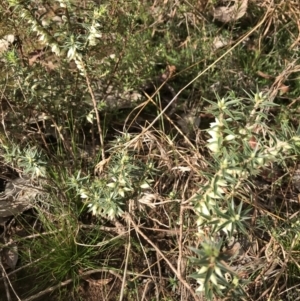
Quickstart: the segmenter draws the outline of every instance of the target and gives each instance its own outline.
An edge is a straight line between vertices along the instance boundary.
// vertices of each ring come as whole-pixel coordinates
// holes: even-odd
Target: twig
[[[28,298],[21,300],[24,301],[30,301],[38,298],[48,293],[52,292],[58,288],[63,287],[67,285],[73,281],[72,279],[69,279],[56,285],[48,288],[36,294],[31,296]]]
[[[10,294],[8,286],[8,283],[11,288],[16,297],[19,301],[21,301],[21,300],[18,296],[12,285],[6,272],[1,260],[0,261],[0,266],[2,274],[4,281],[6,292],[7,300],[10,301],[12,300]]]
[[[43,237],[43,236],[55,234],[62,231],[62,229],[57,230],[43,233],[39,233],[30,235],[19,239],[20,240],[12,240],[2,245],[1,244],[1,248],[9,247],[11,245],[17,242],[23,241],[27,239],[30,239],[38,237]]]
[[[91,96],[95,113],[96,117],[97,124],[99,135],[100,142],[101,146],[102,156],[102,160],[105,160],[105,154],[104,145],[103,134],[100,122],[100,117],[99,112],[97,108],[97,103],[95,98],[94,93],[91,86],[89,78],[86,72],[85,71],[85,76],[89,92]]]
[[[52,292],[57,289],[65,286],[69,284],[74,281],[71,279],[69,279],[65,281],[53,286],[46,289],[40,292],[25,299],[22,300],[18,299],[21,301],[31,301],[36,299],[48,293]],[[113,271],[108,269],[103,268],[101,269],[97,269],[85,272],[80,275],[82,277],[90,275],[95,273],[102,272],[108,272],[121,279],[121,277]]]
[[[151,283],[151,279],[148,279],[145,284],[145,288],[144,288],[141,300],[142,301],[146,300],[146,294],[148,293],[149,289],[149,284]]]
[[[44,256],[27,264],[24,265],[19,268],[15,269],[7,274],[8,276],[12,276],[12,275],[17,273],[22,270],[32,265],[33,265],[38,262],[41,261],[44,257],[49,256],[47,255],[45,256]],[[2,278],[4,277],[0,278],[0,280],[4,279]]]
[[[7,280],[7,273],[6,275],[5,270],[2,263],[1,258],[0,260],[0,265],[2,277],[4,283],[5,289],[7,300],[7,301],[11,301],[11,298],[8,285]]]
[[[189,208],[183,205],[183,202],[180,203],[179,223],[179,229],[178,248],[178,257],[177,270],[179,275],[182,276],[183,268],[187,264],[182,264],[182,249],[183,231],[183,219],[184,211]],[[192,173],[190,173],[186,182],[181,196],[182,200],[186,199],[185,198],[185,193],[188,188],[188,184],[191,177],[192,177]]]
[[[2,262],[2,258],[1,254],[4,248],[4,246],[1,246],[0,251],[0,266],[2,277],[5,287],[7,299],[7,301],[11,301],[12,300],[11,298],[9,289],[8,285],[8,283],[11,288],[13,292],[19,301],[21,301],[14,289],[7,274]],[[5,243],[7,240],[5,236],[7,229],[5,225],[4,227],[4,231],[3,235],[4,241]]]
[[[126,254],[126,258],[124,270],[123,276],[121,289],[120,294],[119,301],[122,301],[124,296],[124,292],[126,281],[127,271],[129,259],[129,256],[131,247],[130,238],[130,230],[129,233],[128,242]],[[129,225],[130,227],[130,224]]]
[[[113,270],[106,268],[102,268],[100,269],[96,269],[84,272],[82,275],[84,276],[88,276],[96,273],[103,272],[108,272],[117,278],[121,281],[122,281],[122,277],[116,272]]]
[[[180,205],[179,222],[179,230],[178,247],[178,253],[179,251],[178,257],[177,268],[177,272],[182,278],[182,246],[183,228],[183,217],[184,209],[182,204]]]
[[[177,277],[181,283],[185,286],[192,296],[193,296],[194,300],[196,300],[200,301],[199,297],[198,297],[190,286],[186,281],[186,280],[182,278],[182,277],[177,271],[171,263],[159,249],[145,234],[141,231],[132,219],[130,215],[127,212],[126,214],[126,218],[130,221],[134,228],[136,232],[142,236],[156,251],[164,260],[168,265],[173,272]]]

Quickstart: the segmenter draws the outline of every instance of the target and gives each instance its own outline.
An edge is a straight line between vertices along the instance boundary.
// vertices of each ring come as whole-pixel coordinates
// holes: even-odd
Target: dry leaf
[[[289,91],[289,86],[282,84],[281,84],[278,89],[279,91],[280,96],[283,95]]]
[[[236,0],[235,4],[231,6],[224,6],[218,7],[214,10],[213,15],[214,19],[215,19],[221,22],[226,23],[233,21],[235,21],[239,19],[245,15],[248,5],[248,0]]]
[[[168,65],[165,72],[161,75],[161,79],[164,80],[166,80],[172,76],[176,71],[176,67],[173,65]]]
[[[190,167],[182,166],[176,166],[178,167],[173,167],[172,170],[180,170],[182,172],[190,172],[191,170],[191,168]]]
[[[257,145],[257,140],[253,135],[249,140],[248,142],[250,147],[252,148],[250,149],[254,149],[252,150],[256,149]]]
[[[257,75],[258,75],[263,78],[268,79],[274,78],[274,77],[267,74],[261,71],[257,71]]]
[[[87,282],[92,286],[103,286],[108,284],[113,278],[110,278],[106,279],[97,279],[99,280],[91,279],[86,279]]]
[[[138,198],[138,203],[147,205],[148,206],[152,208],[156,208],[155,207],[154,201],[158,198],[157,197],[155,194],[145,193],[144,193],[142,197],[139,200]]]
[[[34,52],[29,54],[30,58],[29,57],[28,62],[29,66],[32,66],[40,57],[44,55],[44,52],[41,50],[36,51]]]
[[[42,64],[46,69],[49,73],[51,71],[58,68],[58,65],[52,63],[54,62],[51,61],[47,61],[49,62],[42,62]]]
[[[216,50],[223,47],[228,45],[230,42],[230,40],[225,38],[221,36],[217,36],[214,38],[213,45],[214,50]]]
[[[110,158],[110,157],[108,158],[103,160],[98,163],[95,167],[95,171],[94,171],[98,176],[101,175],[104,169],[105,165],[109,162]]]

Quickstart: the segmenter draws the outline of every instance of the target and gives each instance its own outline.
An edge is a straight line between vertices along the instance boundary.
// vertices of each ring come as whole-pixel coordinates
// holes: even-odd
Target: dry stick
[[[123,130],[124,132],[128,132],[125,127],[132,113],[138,109],[139,109],[138,113],[136,115],[129,125],[128,128],[128,129],[131,128],[132,125],[136,119],[137,119],[141,112],[142,112],[149,102],[149,100],[147,100],[145,101],[134,108],[129,114],[126,118],[126,119],[123,126]],[[148,98],[147,94],[146,95]]]
[[[178,249],[179,251],[177,269],[178,273],[182,276],[182,263],[181,265],[182,257],[182,247],[183,229],[183,220],[184,210],[187,209],[183,204],[181,201],[180,207],[179,224],[179,237],[178,242],[179,240]],[[184,195],[186,190],[188,186],[189,179],[191,178],[192,174],[191,172],[186,183],[184,189],[182,193],[182,200],[184,200]]]
[[[58,288],[63,287],[67,285],[73,281],[74,280],[70,279],[48,288],[26,299],[19,301],[31,301],[40,297],[48,293],[52,292]],[[88,276],[97,273],[104,272],[108,272],[116,277],[121,281],[122,281],[122,277],[117,273],[113,270],[103,268],[101,269],[97,269],[85,272],[81,274],[81,277]],[[127,273],[130,275],[132,275],[138,277],[153,278],[152,276],[148,276],[146,275],[129,272]],[[169,278],[165,278],[166,280]]]
[[[138,135],[130,141],[125,144],[124,143],[124,147],[128,147],[132,142],[138,140],[144,133],[150,129],[167,110],[173,103],[183,91],[198,79],[210,69],[218,62],[221,60],[234,49],[240,44],[249,36],[263,24],[269,14],[273,10],[270,6],[261,21],[253,28],[246,34],[234,45],[229,49],[222,55],[206,68],[201,72],[192,80],[186,85],[181,89],[179,91],[167,105],[158,115],[149,125],[147,128],[146,128]]]
[[[164,116],[172,125],[184,138],[185,140],[189,145],[192,149],[196,150],[196,148],[195,146],[182,131],[170,118],[167,114],[164,114]],[[162,84],[152,96],[149,96],[146,92],[145,94],[148,99],[148,101],[150,101],[158,108],[159,108],[158,106],[153,99],[153,98],[160,89],[162,88],[163,84]],[[173,99],[172,98],[172,102],[176,101],[177,97]]]
[[[85,71],[85,76],[88,87],[89,92],[91,96],[95,113],[96,117],[98,130],[99,134],[99,136],[102,152],[102,160],[105,160],[105,155],[104,146],[103,135],[101,126],[100,121],[100,116],[97,107],[97,105],[93,90],[92,89],[89,78],[86,72]]]
[[[8,278],[6,273],[5,272],[5,268],[4,268],[2,263],[0,258],[0,264],[1,272],[5,288],[6,293],[7,301],[11,301],[11,298],[8,285],[7,281],[7,277]]]
[[[19,301],[31,301],[36,299],[48,293],[52,292],[57,289],[65,286],[74,281],[71,279],[69,279],[56,285],[48,288],[40,292],[25,299],[21,300],[19,298]],[[121,280],[121,278],[118,274],[111,270],[103,268],[104,269],[97,269],[85,272],[86,273],[82,273],[81,277],[87,276],[92,274],[95,273],[104,272],[108,272],[117,277]]]
[[[156,264],[157,264],[158,272],[159,279],[162,279],[162,270],[160,260],[161,262],[161,258],[160,258],[158,253],[156,251],[156,261],[157,259]]]
[[[48,152],[50,153],[50,150],[48,144],[47,144],[45,139],[45,135],[42,131],[40,126],[38,122],[38,120],[36,120],[35,123],[36,127],[37,125],[38,132],[37,132],[40,136]]]
[[[51,117],[50,119],[54,126],[59,136],[59,137],[63,143],[64,147],[69,151],[71,152],[74,157],[74,152],[73,152],[71,147],[70,146],[69,142],[65,139],[64,138],[63,133],[62,135],[62,131],[54,119]]]
[[[286,269],[288,264],[290,261],[291,253],[294,248],[296,241],[296,239],[295,238],[292,242],[290,249],[286,255],[284,262],[280,270],[275,279],[273,287],[269,296],[268,297],[268,301],[271,300],[272,295],[274,294],[275,288],[281,276]],[[288,280],[285,280],[285,281],[281,286],[278,291],[281,292],[281,291],[286,285],[286,281]],[[281,247],[284,255],[285,251],[281,245]]]
[[[34,295],[29,297],[29,298],[24,299],[21,301],[30,301],[38,298],[48,293],[52,292],[58,288],[63,287],[67,285],[73,281],[72,279],[69,279],[56,285],[46,289]]]
[[[36,263],[40,261],[45,257],[48,256],[47,254],[46,256],[44,256],[27,264],[24,265],[19,268],[12,271],[7,274],[8,276],[12,276],[12,275],[17,273],[22,270],[30,266],[35,264]],[[2,278],[4,277],[0,278],[0,280],[4,279]]]
[[[133,282],[137,279],[141,277],[147,278],[151,278],[151,279],[155,284],[154,279],[156,278],[162,280],[169,280],[169,278],[168,277],[164,277],[157,275],[159,276],[149,275],[145,275],[144,273],[148,271],[151,273],[151,268],[155,266],[156,264],[157,266],[162,259],[163,261],[163,258],[157,258],[157,261],[153,263],[146,268],[142,271],[140,273],[128,272],[126,273],[129,275],[135,276],[131,279],[131,282]]]
[[[30,235],[19,239],[17,240],[13,240],[6,243],[2,245],[1,244],[1,248],[5,248],[10,246],[11,245],[15,243],[29,239],[35,238],[38,237],[43,237],[43,236],[55,234],[62,231],[61,229],[57,230],[43,233],[39,233]]]
[[[87,276],[97,273],[104,272],[108,272],[117,278],[121,281],[122,281],[122,279],[121,275],[120,275],[116,272],[115,271],[110,269],[100,268],[101,269],[96,269],[85,272],[81,275],[86,276]]]
[[[139,235],[137,235],[137,238],[139,242],[143,253],[148,267],[139,274],[137,274],[135,278],[132,279],[132,281],[133,281],[140,276],[143,277],[152,277],[150,278],[154,279],[154,275],[152,274],[151,267],[155,265],[157,263],[154,263],[151,265],[147,256],[145,248],[144,248]],[[150,275],[148,276],[143,275],[143,273],[147,271],[148,270]],[[142,223],[141,225],[143,225]],[[159,261],[158,262],[159,264]]]
[[[77,64],[76,65],[79,70],[79,71],[83,72],[85,77],[89,92],[91,96],[95,113],[97,122],[97,124],[99,135],[100,142],[102,150],[102,160],[105,160],[105,155],[104,146],[103,135],[101,126],[100,121],[100,116],[97,107],[97,103],[95,98],[94,93],[92,89],[90,81],[85,67],[85,64],[82,59],[81,56],[77,55],[76,58],[81,64],[82,69],[79,68]]]
[[[145,284],[145,285],[142,296],[141,301],[147,300],[146,297],[147,292],[148,294],[149,288],[149,284],[151,283],[151,279],[148,279],[146,283]]]
[[[184,211],[183,204],[180,205],[179,222],[179,230],[178,247],[178,253],[179,251],[178,257],[177,268],[177,272],[182,278],[182,262],[181,264],[182,258],[182,246],[183,228],[183,215]]]
[[[120,294],[119,301],[122,301],[123,299],[125,286],[126,280],[127,271],[129,259],[129,255],[131,247],[130,239],[130,232],[129,230],[128,242],[126,258],[124,270],[122,282]],[[130,228],[130,223],[129,226]]]
[[[125,213],[127,219],[128,218],[135,229],[135,231],[143,237],[156,251],[165,261],[173,272],[177,277],[182,284],[187,288],[190,293],[194,298],[194,300],[200,300],[188,283],[187,283],[185,279],[184,280],[171,263],[165,256],[151,240],[141,231],[132,219],[130,215],[127,212],[126,215]]]
[[[125,125],[131,114],[132,113],[139,108],[141,109],[139,111],[133,120],[131,122],[128,127],[129,128],[131,127],[134,121],[140,114],[145,107],[149,102],[149,101],[153,103],[158,109],[159,107],[153,99],[154,96],[156,96],[164,85],[167,84],[168,79],[172,76],[170,75],[162,75],[162,77],[164,80],[161,84],[150,97],[144,90],[144,93],[146,96],[148,100],[139,105],[131,111],[131,112],[127,117],[123,128],[123,132],[125,128]],[[167,115],[165,113],[165,115],[170,122],[174,125],[173,123]],[[177,98],[173,99],[172,98],[172,102],[176,101]],[[175,91],[174,93],[174,98],[175,96]]]
[[[11,297],[8,285],[8,283],[13,292],[18,300],[21,301],[21,300],[18,296],[12,285],[4,267],[2,261],[1,251],[2,252],[4,248],[4,246],[1,246],[0,251],[0,266],[3,282],[4,282],[7,299],[7,301],[11,301],[12,300]],[[6,242],[5,236],[6,230],[6,226],[3,234],[4,236],[4,241]]]
[[[12,285],[6,272],[1,260],[0,261],[0,267],[2,271],[3,279],[4,277],[4,282],[6,290],[6,293],[8,301],[11,301],[11,299],[8,286],[7,283],[9,284],[13,292],[18,300],[21,301],[21,300],[18,296]]]

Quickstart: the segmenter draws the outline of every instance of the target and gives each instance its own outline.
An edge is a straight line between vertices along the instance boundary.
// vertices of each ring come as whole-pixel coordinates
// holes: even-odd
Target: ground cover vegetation
[[[67,0],[9,0],[0,2],[0,84],[1,100],[0,153],[1,161],[0,240],[1,300],[118,300],[299,300],[299,268],[300,116],[300,60],[300,7],[298,1],[272,0],[217,1],[213,0],[119,0],[115,1]]]

